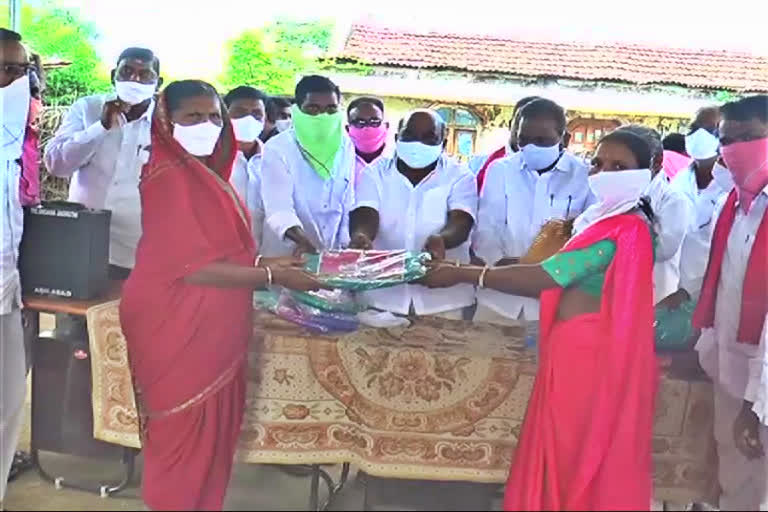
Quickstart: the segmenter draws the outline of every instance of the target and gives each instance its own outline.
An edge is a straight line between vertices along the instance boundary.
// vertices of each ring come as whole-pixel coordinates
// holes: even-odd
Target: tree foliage
[[[94,26],[80,18],[78,11],[58,8],[49,3],[45,3],[39,6],[24,5],[21,13],[22,33],[25,42],[46,61],[55,60],[64,60],[73,63],[64,68],[50,70],[47,74],[47,87],[45,95],[45,102],[50,105],[69,105],[80,97],[109,90],[111,86],[107,70],[102,64],[94,47],[98,34]],[[8,1],[0,3],[3,25],[7,26]]]

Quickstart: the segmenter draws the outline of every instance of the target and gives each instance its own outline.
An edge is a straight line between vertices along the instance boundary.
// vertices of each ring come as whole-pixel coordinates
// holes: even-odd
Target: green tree
[[[78,11],[58,8],[47,2],[38,7],[27,5],[23,6],[21,19],[23,39],[45,60],[66,60],[73,64],[63,68],[51,70],[47,75],[47,89],[45,95],[45,102],[50,105],[69,105],[80,97],[109,90],[111,86],[107,71],[102,64],[94,47],[99,35],[94,26],[80,18]],[[3,25],[7,26],[8,3],[0,1]]]

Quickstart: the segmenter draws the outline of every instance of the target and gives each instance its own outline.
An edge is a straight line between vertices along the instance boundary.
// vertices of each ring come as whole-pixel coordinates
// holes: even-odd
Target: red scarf
[[[768,214],[766,210],[757,232],[755,241],[749,259],[743,287],[742,304],[737,338],[739,342],[755,345],[759,344],[768,307]],[[735,188],[730,194],[715,227],[709,261],[699,302],[693,316],[693,323],[696,328],[711,328],[714,324],[718,285],[720,280],[722,265],[729,237],[737,211],[737,192]]]
[[[487,159],[479,171],[477,177],[477,185],[478,192],[479,194],[482,190],[487,170],[492,163],[506,156],[506,147],[502,147],[491,154]]]

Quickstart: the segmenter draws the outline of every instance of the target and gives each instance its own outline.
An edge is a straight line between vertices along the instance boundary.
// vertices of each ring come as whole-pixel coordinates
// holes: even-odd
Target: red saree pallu
[[[566,321],[556,320],[562,289],[548,290],[541,295],[541,339],[538,370],[507,485],[504,503],[505,510],[649,510],[652,496],[652,466],[651,447],[655,397],[658,375],[653,338],[652,242],[648,226],[641,218],[630,214],[606,219],[592,226],[570,241],[562,251],[581,249],[608,238],[617,244],[614,259],[607,269],[599,313],[580,315]]]
[[[219,142],[205,164],[189,154],[175,140],[163,97],[158,102],[152,122],[152,144],[150,160],[143,169],[140,184],[143,234],[137,250],[136,265],[124,287],[120,310],[122,328],[125,336],[143,427],[144,472],[142,497],[152,510],[221,510],[228,483],[244,410],[247,343],[252,335],[252,289],[220,288],[188,284],[184,279],[211,263],[222,261],[252,266],[256,252],[250,232],[250,221],[243,205],[228,182],[237,149],[230,122],[226,119]]]

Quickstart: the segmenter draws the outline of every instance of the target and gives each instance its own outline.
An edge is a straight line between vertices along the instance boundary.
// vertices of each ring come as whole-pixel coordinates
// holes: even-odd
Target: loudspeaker
[[[27,294],[50,295],[82,300],[93,299],[105,293],[109,285],[108,271],[109,265],[109,233],[111,212],[104,210],[91,210],[78,203],[56,202],[45,202],[41,205],[25,209],[24,228],[20,249],[20,260],[19,265],[23,292]]]
[[[123,447],[93,439],[93,419],[91,395],[91,363],[87,333],[83,335],[67,339],[40,337],[34,342],[34,365],[32,373],[32,417],[31,442],[33,450],[40,450],[78,456],[119,459],[123,453]]]

